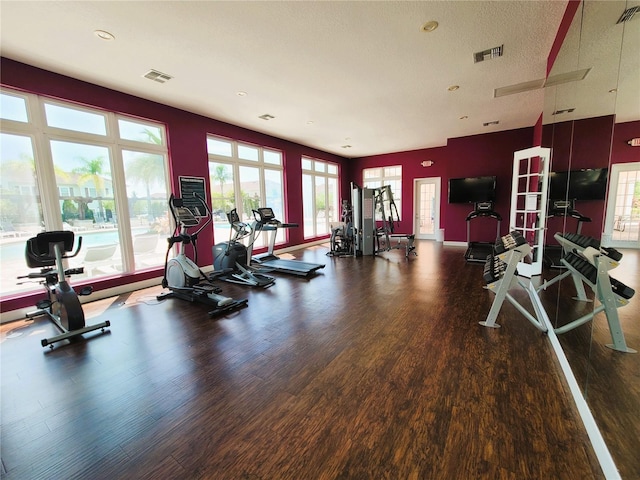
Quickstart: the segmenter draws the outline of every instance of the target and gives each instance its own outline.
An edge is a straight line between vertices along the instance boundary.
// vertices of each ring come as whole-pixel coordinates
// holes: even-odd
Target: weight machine
[[[415,234],[398,234],[394,232],[396,223],[399,222],[399,217],[390,186],[384,186],[373,189],[358,186],[352,183],[351,188],[353,211],[353,238],[354,242],[353,255],[375,255],[395,249],[404,249],[407,258],[412,254],[417,256],[415,244]],[[380,213],[381,225],[376,227],[375,212]],[[384,204],[388,205],[389,210],[388,215]]]
[[[27,313],[27,318],[33,318],[45,314],[62,333],[53,337],[42,339],[40,344],[44,347],[48,345],[53,350],[53,344],[62,340],[73,338],[99,329],[103,332],[110,326],[110,322],[106,321],[86,327],[83,308],[78,296],[91,294],[93,290],[90,286],[82,287],[77,293],[66,279],[72,275],[84,273],[84,268],[73,268],[65,269],[63,261],[78,255],[82,245],[82,237],[78,237],[78,244],[74,252],[75,237],[73,231],[51,231],[41,233],[27,240],[25,251],[26,262],[29,268],[40,268],[40,272],[18,277],[18,278],[41,279],[46,293],[46,298],[36,303],[37,311]]]

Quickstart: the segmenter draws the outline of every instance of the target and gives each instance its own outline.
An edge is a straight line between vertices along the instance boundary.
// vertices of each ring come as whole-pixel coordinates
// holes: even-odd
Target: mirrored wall
[[[636,199],[634,189],[640,190],[640,174],[622,185],[616,164],[622,162],[632,169],[634,155],[640,163],[640,147],[621,144],[621,135],[635,131],[640,138],[640,11],[628,21],[619,21],[627,9],[640,5],[640,1],[586,1],[580,4],[547,81],[543,121],[543,146],[552,148],[545,258],[545,279],[549,280],[568,271],[561,259],[566,252],[562,250],[557,235],[567,238],[574,234],[592,237],[603,246],[621,245],[607,267],[611,271],[596,270],[592,289],[587,281],[582,292],[570,274],[543,293],[549,316],[557,329],[568,328],[558,336],[576,378],[623,478],[640,478],[640,456],[637,449],[640,426],[640,353],[622,353],[622,349],[640,349],[640,293],[627,299],[631,291],[611,296],[610,277],[616,278],[622,286],[640,291],[640,252],[637,241]],[[611,297],[614,307],[609,306],[609,314],[603,310],[602,295]],[[575,266],[589,275],[593,274],[577,257]],[[632,239],[626,243],[615,242],[623,237]],[[628,234],[620,236],[623,222]],[[585,319],[584,323],[575,326],[576,319]],[[626,204],[616,208],[616,201]],[[611,321],[615,315],[619,325]]]

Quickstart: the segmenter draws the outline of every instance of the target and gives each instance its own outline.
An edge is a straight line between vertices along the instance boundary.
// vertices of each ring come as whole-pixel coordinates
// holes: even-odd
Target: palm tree
[[[79,175],[78,181],[82,184],[92,183],[96,191],[96,196],[98,197],[100,214],[102,215],[102,198],[104,190],[104,185],[103,168],[105,160],[103,156],[100,156],[93,159],[87,159],[83,157],[78,158],[83,164],[83,165],[72,170],[72,173]],[[80,218],[84,220],[88,202],[83,202],[79,201]]]
[[[212,180],[217,181],[220,185],[221,193],[221,197],[224,197],[224,185],[227,181],[232,179],[231,174],[227,171],[227,166],[222,164],[217,164],[215,169],[211,176]]]
[[[150,221],[152,221],[151,192],[151,187],[155,185],[165,185],[165,180],[164,159],[162,155],[156,154],[140,154],[130,161],[126,167],[126,174],[127,178],[144,183],[146,191],[147,205],[147,213]],[[159,145],[162,144],[162,138],[152,130],[144,128],[142,133],[148,137],[150,143]]]

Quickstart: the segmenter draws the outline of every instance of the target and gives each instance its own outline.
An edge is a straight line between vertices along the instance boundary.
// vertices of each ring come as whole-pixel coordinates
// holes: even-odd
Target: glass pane
[[[228,157],[232,157],[232,146],[231,142],[208,137],[207,140],[207,148],[208,154],[212,155],[216,155]]]
[[[382,176],[382,169],[380,168],[375,168],[371,169],[364,169],[363,172],[364,179],[379,178]]]
[[[122,269],[122,260],[117,229],[119,224],[116,216],[108,148],[100,146],[58,141],[50,142],[64,230],[73,230],[83,237],[83,246],[79,256],[70,261],[71,266],[84,266],[86,276],[91,277],[120,273]]]
[[[0,118],[21,122],[28,122],[28,117],[27,112],[26,101],[24,98],[11,95],[1,94],[0,97]]]
[[[338,192],[337,179],[333,178],[328,178],[327,180],[328,188],[327,192],[328,194],[327,207],[329,227],[331,227],[332,223],[341,222],[341,211],[338,206],[339,196]]]
[[[313,176],[306,174],[302,174],[302,181],[303,205],[304,232],[303,233],[305,238],[313,237],[315,236],[314,217],[313,210],[314,212],[313,189]]]
[[[264,150],[263,154],[264,158],[264,162],[268,164],[278,165],[282,165],[282,153],[278,151]]]
[[[168,210],[168,192],[166,176],[166,163],[164,155],[123,150],[123,158],[132,233],[133,248],[136,270],[163,265],[166,246],[165,238],[169,236],[171,232],[170,214]],[[116,221],[105,218],[105,225],[100,228],[114,228]]]
[[[159,127],[149,126],[151,125],[126,120],[118,119],[118,122],[120,138],[128,140],[136,141],[158,145],[164,145],[163,136],[163,129]]]
[[[337,165],[333,164],[327,164],[328,172],[328,173],[333,175],[337,175],[338,171],[338,169]]]
[[[33,270],[28,268],[25,259],[25,241],[44,229],[42,210],[36,179],[34,153],[31,137],[12,135],[2,133],[0,137],[1,144],[0,155],[0,255],[4,275],[0,275],[0,288],[3,294],[41,289],[38,283],[30,282],[18,284],[17,276],[26,275]]]
[[[314,164],[314,170],[317,172],[325,172],[325,168],[326,164],[322,162],[315,161]]]
[[[265,187],[265,191],[266,205],[272,208],[276,217],[283,222],[285,222],[284,207],[283,184],[282,171],[278,170],[264,169]],[[276,244],[284,242],[286,238],[286,229],[278,229],[276,237]]]
[[[214,162],[209,162],[209,170],[212,208],[214,227],[214,240],[217,243],[229,240],[230,228],[226,214],[236,207],[234,182],[233,165]]]
[[[302,158],[301,165],[303,170],[311,170],[313,161],[307,158]]]
[[[259,161],[259,152],[258,148],[244,145],[238,145],[238,157],[241,159],[253,161]]]
[[[251,223],[254,219],[252,211],[261,206],[260,185],[260,172],[259,168],[255,167],[239,166],[239,176],[240,194],[242,205],[237,206],[240,217],[243,222]],[[266,245],[266,240],[265,233],[261,235],[257,235],[254,244],[255,249]]]
[[[59,128],[81,132],[100,135],[106,135],[106,118],[104,115],[45,103],[45,108],[47,124],[51,127]]]
[[[327,212],[326,185],[326,178],[322,176],[315,176],[315,204],[316,226],[316,235],[321,235],[329,233],[328,228]]]

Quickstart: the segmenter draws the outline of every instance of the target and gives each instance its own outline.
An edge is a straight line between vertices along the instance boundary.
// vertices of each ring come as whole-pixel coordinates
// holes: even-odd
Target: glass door
[[[605,234],[603,239],[608,246],[619,248],[640,248],[640,162],[633,162],[624,164],[614,164],[611,169],[610,188],[605,226]]]
[[[415,179],[414,192],[414,203],[415,207],[414,222],[414,227],[413,231],[418,239],[435,239],[440,225],[439,219],[440,205],[440,178]]]

